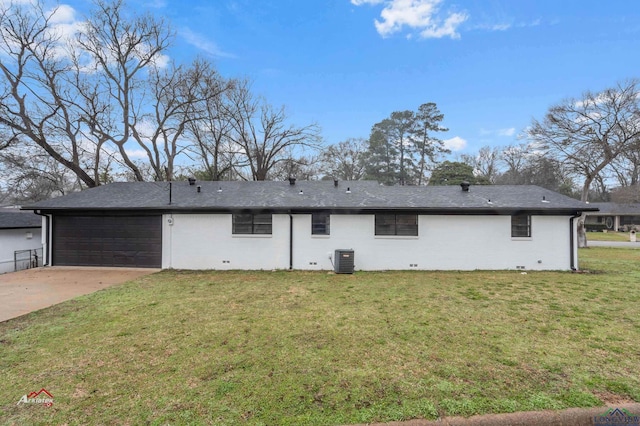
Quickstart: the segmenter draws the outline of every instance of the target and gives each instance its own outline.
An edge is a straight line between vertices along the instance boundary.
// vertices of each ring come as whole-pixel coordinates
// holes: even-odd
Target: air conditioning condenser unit
[[[335,260],[334,265],[334,269],[336,273],[347,274],[353,274],[354,270],[354,251],[351,249],[339,249],[335,250],[335,254],[334,258]]]

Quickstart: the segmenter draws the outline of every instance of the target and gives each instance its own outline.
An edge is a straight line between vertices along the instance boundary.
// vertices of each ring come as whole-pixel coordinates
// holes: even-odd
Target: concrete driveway
[[[26,314],[33,311],[57,304],[70,299],[147,275],[159,271],[159,269],[139,268],[97,268],[75,267],[44,267],[0,275],[0,322]]]

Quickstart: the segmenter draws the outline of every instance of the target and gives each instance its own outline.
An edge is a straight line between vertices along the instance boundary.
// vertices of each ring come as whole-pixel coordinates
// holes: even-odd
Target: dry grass
[[[191,272],[167,271],[0,324],[0,417],[9,424],[186,424],[338,424],[554,408],[601,405],[606,402],[640,401],[640,340],[640,251],[592,248],[581,251],[582,266],[593,273],[577,274],[558,272],[397,272],[344,275],[304,272]],[[16,404],[21,395],[44,387],[55,396],[53,408]]]

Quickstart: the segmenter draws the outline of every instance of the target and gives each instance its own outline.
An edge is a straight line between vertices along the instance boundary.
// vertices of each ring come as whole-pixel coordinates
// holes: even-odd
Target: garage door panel
[[[162,248],[162,235],[161,216],[55,216],[53,224],[53,265],[106,266],[161,267]]]

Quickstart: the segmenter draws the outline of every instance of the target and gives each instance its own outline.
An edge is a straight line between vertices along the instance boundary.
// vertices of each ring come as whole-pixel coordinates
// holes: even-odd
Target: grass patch
[[[580,252],[582,269],[599,273],[528,272],[398,272],[340,275],[312,272],[198,272],[166,271],[80,298],[0,324],[0,418],[10,424],[189,424],[345,424],[530,410],[602,405],[607,402],[640,401],[640,340],[640,251],[591,247]],[[16,405],[21,396],[44,387],[55,396],[54,406]]]
[[[623,241],[630,242],[630,237],[629,232],[617,232],[609,231],[607,232],[588,232],[586,233],[588,241]]]

